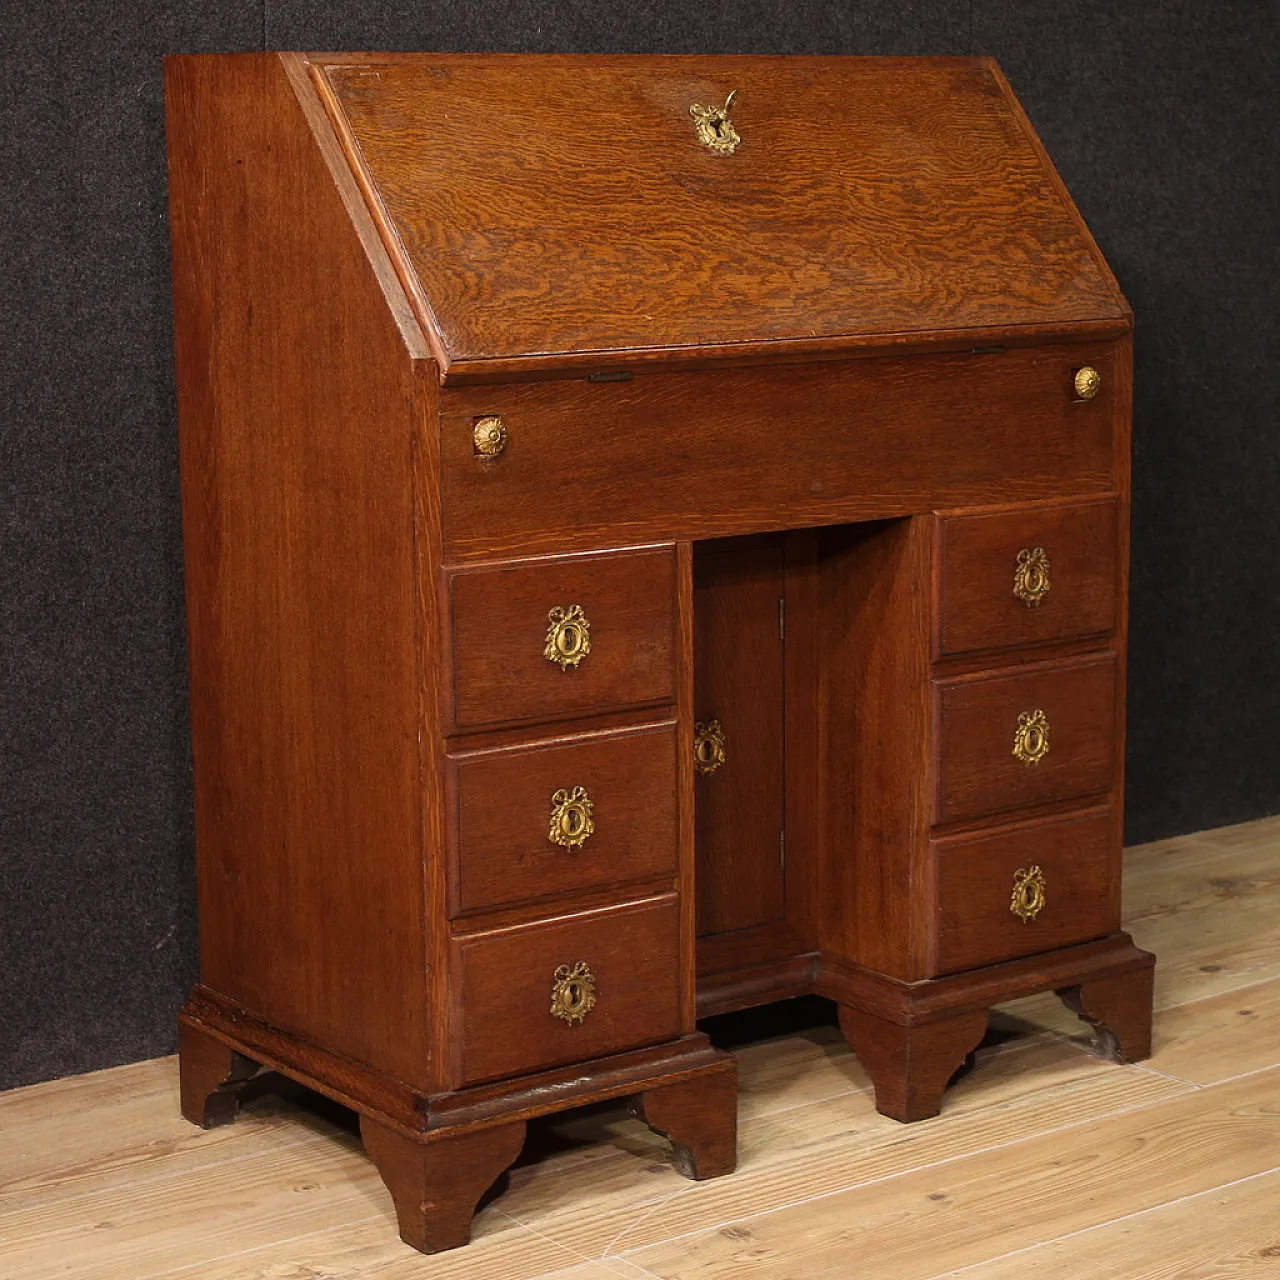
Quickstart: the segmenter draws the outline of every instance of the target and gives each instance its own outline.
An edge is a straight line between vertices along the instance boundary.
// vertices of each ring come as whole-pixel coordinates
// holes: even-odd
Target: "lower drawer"
[[[677,1036],[680,1032],[679,911],[677,896],[672,894],[635,903],[454,939],[452,956],[456,1044],[460,1055],[458,1084],[469,1084],[587,1059]]]
[[[1069,817],[933,841],[930,846],[935,912],[931,971],[935,976],[1018,958],[1112,933],[1120,926],[1120,844],[1111,809],[1101,809]]]

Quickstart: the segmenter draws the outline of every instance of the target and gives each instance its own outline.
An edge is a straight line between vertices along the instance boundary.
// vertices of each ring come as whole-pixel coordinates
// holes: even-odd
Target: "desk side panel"
[[[414,438],[435,416],[433,367],[413,358],[413,340],[387,299],[322,144],[323,117],[306,110],[274,54],[172,58],[167,65],[174,273],[203,983],[275,1027],[422,1088],[428,1079],[427,988],[420,696],[426,682],[415,591]]]

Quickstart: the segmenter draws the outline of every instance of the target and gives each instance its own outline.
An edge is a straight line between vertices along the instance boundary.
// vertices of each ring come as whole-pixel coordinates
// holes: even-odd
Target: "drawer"
[[[470,912],[549,895],[676,873],[677,840],[676,725],[670,721],[634,731],[581,736],[450,757],[451,800],[455,815],[452,904],[455,912]]]
[[[453,726],[460,730],[517,722],[559,719],[674,701],[677,573],[674,546],[663,547],[555,558],[450,572],[447,579],[451,624]]]
[[[935,822],[950,822],[995,812],[1108,792],[1115,770],[1117,712],[1114,658],[1109,655],[1085,660],[1029,665],[1013,671],[935,682],[938,765]]]
[[[626,542],[696,539],[896,517],[928,510],[1087,497],[1115,488],[1114,416],[1120,376],[1116,345],[1089,341],[985,352],[886,356],[677,373],[639,373],[628,380],[592,382],[582,378],[446,388],[440,400],[442,536],[449,558],[533,554],[606,545],[625,529]],[[506,434],[500,455],[479,453],[475,436],[489,415],[501,417]],[[1097,395],[1082,401],[1073,388],[1074,372],[1087,365],[1102,375]]]
[[[1116,626],[1118,590],[1118,503],[1102,502],[992,514],[943,517],[941,521],[938,620],[935,655],[944,656],[1108,633]]]
[[[1120,842],[1116,823],[1109,808],[1080,815],[931,842],[930,856],[936,907],[932,954],[933,976],[1005,961],[1096,938],[1120,928]]]
[[[621,906],[454,940],[455,1017],[461,1020],[459,1082],[467,1084],[582,1060],[678,1036],[680,1030],[679,911],[675,894]],[[581,1008],[581,992],[590,988],[591,1008]],[[565,1016],[552,1012],[556,1002]]]

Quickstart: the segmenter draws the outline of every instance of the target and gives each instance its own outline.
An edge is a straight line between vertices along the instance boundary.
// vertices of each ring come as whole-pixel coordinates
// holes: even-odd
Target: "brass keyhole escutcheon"
[[[596,978],[587,962],[580,961],[572,966],[561,965],[554,971],[550,1011],[554,1016],[563,1020],[570,1026],[581,1024],[596,1004]]]
[[[737,96],[736,90],[729,94],[723,107],[709,107],[698,104],[691,105],[688,112],[694,121],[696,134],[700,142],[719,154],[732,155],[742,140],[728,114]]]
[[[564,848],[579,849],[595,831],[593,816],[594,803],[583,786],[576,786],[572,790],[560,788],[553,794],[548,836],[551,842]]]
[[[1101,386],[1101,375],[1095,367],[1085,365],[1074,372],[1073,385],[1076,396],[1079,400],[1092,400],[1098,393]]]
[[[493,458],[499,456],[506,447],[508,436],[507,430],[500,415],[486,415],[475,420],[473,427],[473,444],[476,454],[484,458]]]
[[[1013,593],[1030,608],[1035,607],[1050,590],[1050,562],[1043,547],[1020,549],[1016,558]]]
[[[700,722],[695,725],[694,736],[694,757],[696,770],[703,774],[713,773],[726,763],[726,736],[718,719],[707,722]]]
[[[1019,761],[1029,766],[1035,765],[1049,753],[1049,725],[1045,712],[1038,709],[1024,712],[1019,715],[1012,753]]]
[[[545,640],[544,655],[548,660],[559,665],[562,671],[577,666],[591,652],[590,626],[581,605],[573,605],[568,607],[553,607],[548,614],[548,627]]]
[[[1046,882],[1039,864],[1024,868],[1019,868],[1015,873],[1010,905],[1011,912],[1016,915],[1025,923],[1030,923],[1046,905]]]

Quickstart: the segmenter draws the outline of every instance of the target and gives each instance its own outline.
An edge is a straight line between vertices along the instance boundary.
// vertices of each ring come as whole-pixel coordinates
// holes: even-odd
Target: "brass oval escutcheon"
[[[553,793],[548,835],[550,841],[559,846],[572,849],[580,848],[595,831],[595,825],[593,817],[594,803],[583,786],[577,786],[571,790],[562,788]]]
[[[544,655],[548,660],[559,665],[562,671],[578,665],[591,652],[590,625],[580,604],[567,607],[553,607],[548,614],[548,627],[545,638]]]
[[[473,442],[475,453],[485,458],[495,458],[503,452],[507,444],[508,434],[501,417],[497,415],[486,415],[475,420],[473,427]]]
[[[742,139],[728,115],[737,96],[736,90],[729,94],[723,107],[709,107],[698,104],[691,105],[688,112],[694,121],[695,129],[699,141],[718,154],[732,155]]]
[[[1024,868],[1019,868],[1015,873],[1010,905],[1011,912],[1016,915],[1025,923],[1030,923],[1046,905],[1046,882],[1039,864]]]
[[[1043,547],[1020,549],[1016,558],[1013,593],[1029,607],[1035,607],[1050,591],[1050,562]]]
[[[700,773],[711,774],[725,764],[727,740],[723,729],[718,719],[707,722],[697,722],[694,731],[694,757],[696,770]]]
[[[1095,367],[1085,365],[1074,372],[1073,385],[1076,396],[1080,400],[1092,400],[1098,393],[1101,386],[1101,375]]]
[[[562,964],[554,971],[550,1011],[554,1016],[563,1020],[570,1026],[581,1024],[596,1004],[596,978],[587,962],[580,961],[572,966]]]
[[[1023,763],[1029,766],[1035,765],[1049,753],[1049,725],[1045,712],[1038,709],[1021,713],[1019,717],[1013,745],[1012,754]]]

